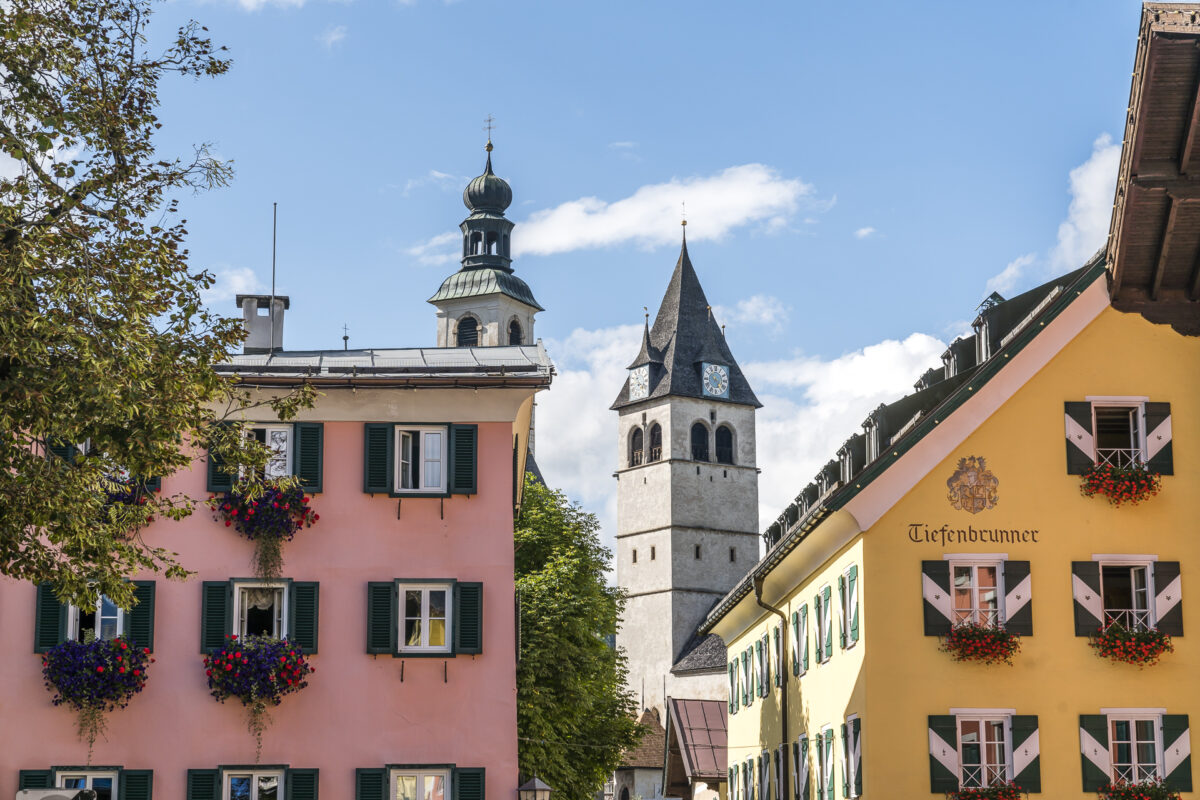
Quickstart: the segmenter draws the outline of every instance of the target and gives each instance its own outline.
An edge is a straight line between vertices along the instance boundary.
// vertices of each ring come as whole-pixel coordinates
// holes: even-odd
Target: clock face
[[[641,399],[647,397],[649,389],[648,373],[649,369],[648,365],[643,365],[630,371],[629,388],[629,396],[631,400]]]
[[[702,378],[703,390],[706,395],[717,397],[728,397],[730,385],[728,368],[724,365],[704,363],[702,367]]]

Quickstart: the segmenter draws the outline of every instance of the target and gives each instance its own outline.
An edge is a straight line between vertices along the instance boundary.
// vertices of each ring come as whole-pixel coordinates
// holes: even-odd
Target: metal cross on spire
[[[491,139],[491,134],[494,128],[494,119],[493,115],[489,114],[485,120],[485,127],[484,129],[487,133],[489,142]]]

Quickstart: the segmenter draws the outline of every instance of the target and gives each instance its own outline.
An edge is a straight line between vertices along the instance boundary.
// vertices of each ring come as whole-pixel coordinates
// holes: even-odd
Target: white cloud
[[[402,189],[402,194],[407,197],[412,190],[426,186],[433,186],[440,190],[457,189],[466,184],[470,179],[465,177],[430,169],[425,175],[415,178],[409,178],[405,183]],[[389,184],[387,188],[396,188],[397,184]],[[435,238],[442,238],[447,234],[444,234]]]
[[[1035,263],[1036,253],[1028,253],[1013,260],[998,274],[988,280],[986,286],[988,292],[998,292],[1003,296],[1010,296],[1012,291],[1020,282],[1029,267]]]
[[[1059,225],[1057,243],[1050,255],[1050,265],[1055,273],[1077,269],[1105,243],[1110,226],[1121,148],[1119,143],[1114,143],[1106,132],[1094,141],[1092,154],[1086,162],[1071,170],[1069,177],[1069,188],[1071,199],[1066,220]]]
[[[446,245],[460,240],[461,234],[454,232],[448,232],[434,237],[422,244],[411,247],[406,250],[407,254],[416,258],[419,264],[432,266],[444,264],[459,260],[460,256],[455,252],[446,251]]]
[[[868,226],[857,229],[853,234],[855,238],[862,239],[868,238],[876,232],[876,228]]]
[[[272,6],[282,8],[296,8],[301,7],[305,4],[305,0],[236,0],[237,3],[243,10],[252,12],[260,10],[267,6]]]
[[[734,324],[757,325],[779,330],[788,319],[788,309],[779,298],[767,295],[759,294],[738,301],[732,308],[723,306],[714,306],[713,313],[718,322],[726,324]]]
[[[638,143],[633,141],[616,141],[609,143],[608,147],[611,149],[631,149],[636,148]]]
[[[327,49],[331,49],[346,38],[347,34],[347,27],[343,25],[338,25],[329,27],[315,38]]]
[[[237,294],[255,294],[264,292],[267,288],[258,278],[252,269],[245,267],[221,268],[215,271],[216,281],[211,287],[203,292],[201,298],[204,303],[211,306],[225,301],[232,301]]]

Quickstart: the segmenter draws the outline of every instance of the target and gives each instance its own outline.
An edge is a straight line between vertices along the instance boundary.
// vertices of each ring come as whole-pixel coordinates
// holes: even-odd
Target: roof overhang
[[[1139,313],[1152,322],[1170,324],[1181,333],[1200,336],[1200,4],[1145,3],[1143,9],[1106,260],[1110,266],[1112,306],[1120,311]]]

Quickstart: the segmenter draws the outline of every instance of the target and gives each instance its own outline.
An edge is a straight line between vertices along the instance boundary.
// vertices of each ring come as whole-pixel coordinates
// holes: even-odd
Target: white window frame
[[[295,443],[294,427],[290,424],[250,423],[244,428],[248,439],[254,431],[264,431],[264,445],[272,450],[271,432],[283,432],[286,436],[286,442],[284,453],[286,464],[282,473],[272,472],[270,468],[270,459],[264,469],[264,478],[271,479],[292,475],[294,457]],[[239,479],[246,479],[245,467],[239,467]]]
[[[839,607],[839,612],[841,616],[844,635],[843,639],[842,650],[852,649],[857,643],[851,636],[850,628],[854,610],[857,605],[859,589],[859,583],[861,583],[861,569],[854,583],[854,591],[850,592],[850,569],[857,565],[851,564],[844,569],[841,574],[843,584],[846,588],[844,597],[838,597]]]
[[[956,725],[958,776],[960,787],[965,787],[964,774],[963,742],[962,727],[963,722],[979,722],[981,732],[985,730],[985,724],[993,722],[1002,721],[1005,739],[1004,759],[1004,776],[999,780],[1010,781],[1014,779],[1014,769],[1012,731],[1012,720],[1013,712],[1007,709],[951,709],[955,713]],[[985,762],[986,743],[982,741],[978,744],[981,749],[981,763],[978,767],[984,771],[984,778],[988,766]],[[983,787],[996,785],[992,783],[981,783]]]
[[[1096,421],[1096,408],[1128,408],[1136,410],[1137,418],[1137,439],[1136,443],[1132,441],[1130,450],[1137,450],[1137,459],[1144,464],[1147,460],[1147,447],[1145,419],[1145,411],[1149,397],[1129,397],[1112,396],[1108,397],[1087,397],[1091,407],[1092,422],[1091,431],[1093,438],[1093,459],[1096,464],[1102,463],[1098,441],[1098,431]],[[1117,462],[1116,466],[1126,466]]]
[[[741,663],[743,686],[743,697],[748,698],[748,701],[743,703],[743,707],[748,707],[752,705],[755,696],[753,679],[754,667],[754,660],[752,652]]]
[[[824,798],[833,784],[835,776],[834,771],[834,764],[835,758],[832,748],[826,748],[826,732],[834,734],[832,725],[821,726],[817,740],[818,770],[818,781],[817,785],[819,798]],[[832,741],[836,739],[836,735],[832,735],[827,741]]]
[[[232,792],[231,787],[232,780],[236,778],[251,778],[251,791],[250,800],[258,800],[259,784],[259,779],[263,777],[273,777],[277,778],[276,796],[278,800],[285,798],[285,775],[283,770],[234,770],[222,773],[222,800],[230,800]]]
[[[845,766],[845,772],[849,798],[855,798],[859,796],[856,792],[855,785],[857,776],[854,755],[856,745],[861,746],[855,737],[853,721],[861,719],[858,713],[852,713],[846,717],[847,745],[846,749],[847,757],[847,762]],[[861,738],[861,729],[858,736]]]
[[[834,604],[834,593],[830,584],[824,584],[815,593],[823,599],[817,609],[816,631],[818,639],[818,649],[820,653],[820,657],[816,663],[821,664],[827,663],[832,655],[832,627],[833,617],[830,606]],[[829,603],[824,602],[824,595],[826,587],[830,589],[830,599]],[[826,642],[829,642],[830,646],[826,647]]]
[[[1155,752],[1154,777],[1160,778],[1165,777],[1164,752],[1162,729],[1163,712],[1157,709],[1105,709],[1106,722],[1109,745],[1110,779],[1115,782],[1118,778],[1115,748],[1116,744],[1112,723],[1119,721],[1131,722],[1130,732],[1133,739],[1131,743],[1131,753],[1136,763],[1137,756],[1136,737],[1136,721],[1150,721],[1152,725]],[[1132,780],[1141,780],[1135,776]]]
[[[425,794],[423,786],[425,779],[439,777],[443,778],[443,800],[448,800],[452,797],[451,776],[450,770],[445,768],[419,768],[415,769],[390,769],[389,774],[389,800],[394,800],[397,795],[397,779],[401,777],[417,777],[417,798],[424,798]]]
[[[394,433],[394,466],[393,483],[394,491],[398,494],[443,493],[447,492],[449,467],[449,425],[405,425],[397,424]],[[403,457],[405,438],[417,434],[420,439],[417,481],[415,486],[407,488],[402,487],[402,472],[406,462]],[[425,444],[425,436],[430,433],[438,433],[441,437],[441,446],[437,459],[430,459]],[[440,478],[436,483],[426,479],[426,464],[439,463]]]
[[[955,607],[955,569],[961,567],[972,568],[972,604],[970,624],[981,624],[980,617],[978,569],[982,567],[996,569],[996,590],[997,601],[995,627],[1003,627],[1006,620],[1004,604],[1006,593],[1004,582],[1004,558],[956,557],[949,560],[951,593],[950,602],[953,625],[959,624],[958,611]]]
[[[1095,558],[1099,568],[1100,590],[1100,599],[1103,607],[1104,589],[1104,568],[1109,567],[1126,567],[1132,570],[1138,568],[1144,569],[1145,573],[1146,609],[1111,609],[1111,611],[1130,613],[1113,618],[1113,622],[1120,622],[1124,627],[1136,629],[1140,624],[1151,630],[1157,630],[1157,622],[1155,605],[1156,589],[1154,582],[1154,567],[1157,557],[1127,556],[1112,555]],[[1103,623],[1106,627],[1109,623],[1109,609],[1102,607]],[[1144,622],[1138,622],[1141,613],[1145,614]]]
[[[118,771],[106,770],[96,770],[80,769],[60,772],[56,774],[55,779],[56,788],[67,788],[64,783],[68,780],[83,779],[86,785],[72,788],[81,788],[92,789],[94,780],[98,778],[111,778],[111,799],[116,800],[120,797],[119,776]]]
[[[82,641],[81,633],[78,629],[80,622],[80,608],[72,604],[68,606],[67,617],[67,638],[71,640]],[[122,636],[125,631],[127,613],[117,605],[117,630],[114,638]],[[95,608],[96,620],[95,632],[98,639],[101,626],[101,612],[106,595],[100,595]],[[115,606],[115,602],[109,601]]]
[[[271,589],[279,592],[279,608],[276,614],[276,633],[272,638],[281,639],[286,638],[290,635],[289,600],[289,584],[285,581],[253,581],[233,580],[232,584],[233,588],[233,603],[232,616],[234,632],[240,637],[247,635],[245,630],[243,617],[246,610],[243,606],[242,591],[250,589]]]
[[[454,586],[451,582],[429,581],[431,582],[412,583],[400,582],[399,587],[398,629],[397,633],[398,653],[450,653],[453,646],[453,620]],[[445,620],[445,645],[405,645],[405,624],[407,620],[405,591],[419,590],[422,592],[421,625],[423,641],[428,641],[429,625],[429,591],[444,591],[446,595]]]

